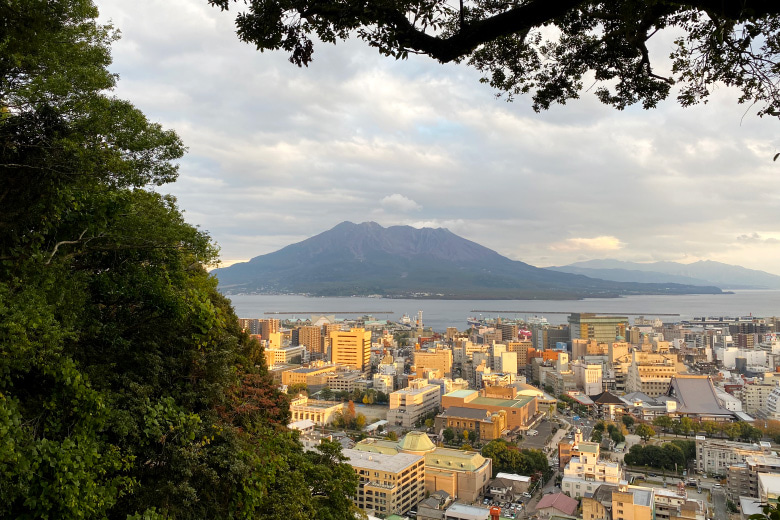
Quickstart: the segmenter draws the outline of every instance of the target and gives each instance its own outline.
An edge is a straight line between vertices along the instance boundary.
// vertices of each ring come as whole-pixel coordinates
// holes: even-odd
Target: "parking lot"
[[[484,498],[483,505],[488,506],[497,506],[501,508],[501,516],[507,518],[515,519],[516,518],[520,518],[526,506],[521,502],[528,499],[526,497],[515,502],[506,502],[492,501]]]
[[[538,431],[538,434],[534,436],[530,435],[525,435],[522,441],[518,445],[523,448],[532,449],[542,449],[546,446],[548,438],[552,433],[552,424],[544,418],[537,426],[532,429]]]

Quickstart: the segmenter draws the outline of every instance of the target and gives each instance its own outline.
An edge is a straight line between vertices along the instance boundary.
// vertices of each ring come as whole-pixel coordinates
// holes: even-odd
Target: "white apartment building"
[[[582,434],[578,431],[575,438],[575,443],[572,449],[578,455],[574,455],[565,467],[561,487],[563,492],[574,498],[583,497],[587,493],[593,493],[601,484],[609,484],[617,486],[623,478],[623,473],[618,463],[599,460],[600,450],[598,443],[586,442],[582,441]]]
[[[373,387],[377,392],[381,392],[386,394],[390,394],[395,390],[394,385],[394,375],[374,374],[372,379],[373,381]]]
[[[603,391],[603,373],[601,364],[588,363],[584,361],[579,360],[572,362],[571,367],[574,374],[575,383],[576,387],[586,395],[597,395]]]
[[[415,379],[410,381],[409,387],[390,393],[389,398],[389,408],[387,418],[389,424],[411,429],[422,416],[441,408],[441,387],[436,384],[430,384],[427,379]]]
[[[754,415],[759,411],[765,412],[767,408],[767,401],[770,394],[777,385],[773,383],[764,383],[760,384],[745,384],[742,388],[742,397],[743,411],[750,415]]]
[[[758,444],[743,443],[718,439],[709,439],[699,434],[696,438],[696,469],[698,473],[703,473],[721,475],[726,475],[730,466],[738,464],[744,464],[747,458],[756,455],[772,455],[771,444],[763,441]]]

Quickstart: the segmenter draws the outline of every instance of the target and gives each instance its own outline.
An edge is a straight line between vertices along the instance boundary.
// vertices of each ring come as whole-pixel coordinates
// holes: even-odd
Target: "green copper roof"
[[[462,389],[460,390],[456,390],[451,392],[447,394],[444,395],[449,396],[450,396],[458,398],[464,398],[469,396],[477,392],[476,390]]]
[[[420,452],[426,452],[434,450],[436,447],[425,432],[412,431],[410,432],[398,441],[398,449],[405,451]]]
[[[425,454],[425,466],[436,468],[474,471],[479,468],[485,463],[486,459],[477,452],[464,451],[444,448],[437,448],[435,451]]]

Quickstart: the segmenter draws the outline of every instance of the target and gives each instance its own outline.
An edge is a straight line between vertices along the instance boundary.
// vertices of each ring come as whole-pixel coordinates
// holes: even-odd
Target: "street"
[[[712,487],[712,500],[714,508],[714,520],[728,520],[729,516],[728,516],[725,491],[722,487]]]

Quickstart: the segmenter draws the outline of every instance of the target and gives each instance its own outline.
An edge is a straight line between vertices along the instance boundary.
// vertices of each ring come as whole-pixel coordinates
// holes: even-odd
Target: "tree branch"
[[[60,246],[64,245],[73,244],[79,243],[83,238],[84,234],[86,233],[88,229],[84,229],[77,240],[65,241],[61,241],[55,244],[54,248],[49,257],[45,265],[49,265],[57,252]]]

